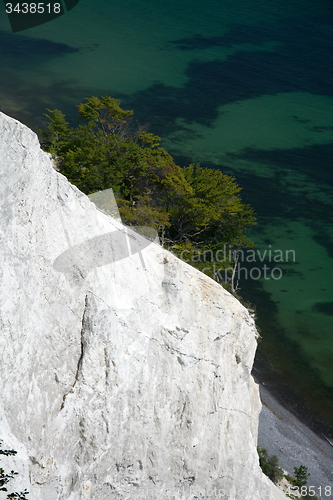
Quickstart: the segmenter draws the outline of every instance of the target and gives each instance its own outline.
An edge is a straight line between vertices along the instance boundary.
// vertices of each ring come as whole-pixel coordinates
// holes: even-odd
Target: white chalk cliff
[[[50,156],[41,150],[37,136],[21,123],[0,113],[0,357],[0,438],[3,447],[18,450],[17,457],[1,457],[1,466],[16,469],[20,474],[9,485],[18,490],[28,489],[30,500],[195,499],[265,500],[286,497],[261,473],[256,450],[258,419],[261,406],[257,387],[250,374],[256,347],[255,325],[247,310],[219,285],[157,245],[124,228],[120,222],[105,215],[82,193],[53,168]]]

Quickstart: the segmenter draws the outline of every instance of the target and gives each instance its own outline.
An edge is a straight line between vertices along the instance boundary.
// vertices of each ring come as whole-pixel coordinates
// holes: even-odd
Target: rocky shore
[[[259,419],[258,446],[266,449],[270,455],[274,454],[278,456],[280,467],[292,475],[294,468],[303,465],[307,467],[310,474],[308,481],[308,486],[313,486],[316,495],[322,499],[333,498],[333,446],[328,438],[320,430],[314,431],[284,406],[267,388],[263,381],[259,382],[262,407]]]

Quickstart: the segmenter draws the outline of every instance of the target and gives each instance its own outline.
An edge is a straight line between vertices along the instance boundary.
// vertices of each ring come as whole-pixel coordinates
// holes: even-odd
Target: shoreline
[[[296,407],[290,409],[290,395],[284,400],[281,393],[268,384],[254,367],[252,374],[259,387],[262,409],[259,416],[258,441],[258,446],[267,449],[269,455],[277,455],[280,467],[293,476],[294,468],[303,465],[308,468],[309,476],[307,486],[313,486],[315,494],[322,499],[333,498],[333,443],[322,431],[308,415]]]
[[[273,369],[268,361],[257,351],[252,370],[252,375],[255,381],[261,386],[265,387],[278,403],[292,414],[307,427],[320,437],[324,436],[327,441],[333,443],[333,422],[319,412],[305,399],[299,393],[294,387],[288,384],[278,372]]]

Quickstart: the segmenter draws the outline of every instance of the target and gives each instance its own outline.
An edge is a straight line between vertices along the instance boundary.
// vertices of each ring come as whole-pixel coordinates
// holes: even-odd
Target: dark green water
[[[68,14],[50,23],[13,35],[2,4],[0,27],[0,109],[34,128],[43,123],[45,108],[61,108],[71,120],[74,115],[73,106],[91,95],[111,95],[122,100],[123,106],[134,110],[138,121],[151,123],[150,130],[162,136],[164,145],[182,165],[194,161],[234,175],[243,189],[242,198],[254,207],[258,216],[258,226],[249,233],[260,251],[281,251],[294,250],[295,258],[285,262],[257,261],[249,267],[280,267],[283,273],[281,279],[240,279],[240,294],[256,304],[262,339],[260,350],[287,381],[333,422],[333,228],[332,219],[333,197],[332,174],[333,140],[333,6],[329,0],[261,1],[192,0],[163,2],[127,0],[116,2],[80,0],[79,4]]]

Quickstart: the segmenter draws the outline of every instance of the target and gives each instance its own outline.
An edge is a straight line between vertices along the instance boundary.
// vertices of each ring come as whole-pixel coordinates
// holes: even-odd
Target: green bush
[[[251,248],[255,245],[244,233],[256,223],[253,209],[242,202],[239,194],[241,190],[234,178],[224,174],[218,169],[204,168],[197,164],[191,164],[183,168],[177,165],[172,157],[160,144],[160,137],[147,132],[133,121],[133,111],[120,109],[120,101],[105,95],[100,99],[93,96],[78,105],[78,125],[71,128],[60,110],[49,110],[47,129],[40,128],[43,149],[53,156],[57,169],[72,183],[87,195],[112,188],[115,194],[118,209],[123,223],[130,226],[148,226],[157,229],[162,243],[183,260],[220,282],[229,281],[232,294],[237,290],[237,283],[234,279],[239,249]]]
[[[308,468],[301,464],[298,468],[294,466],[294,475],[295,477],[289,475],[285,475],[285,478],[294,486],[301,488],[301,487],[306,485],[307,483],[308,478],[310,475],[308,472]]]
[[[295,482],[295,486],[299,486],[300,487],[307,484],[308,477],[311,475],[308,472],[308,468],[303,465],[300,465],[300,467],[294,467]]]
[[[263,448],[257,447],[258,451],[259,459],[260,466],[264,474],[267,475],[275,484],[283,478],[283,473],[282,469],[278,466],[279,458],[275,455],[269,456],[267,450]]]
[[[294,467],[294,477],[289,475],[285,475],[285,477],[289,482],[292,485],[297,488],[297,490],[301,492],[301,496],[302,500],[319,500],[317,496],[313,495],[306,487],[307,481],[310,475],[308,472],[308,468],[303,465],[298,466],[300,467]],[[293,499],[298,499],[298,497],[294,495],[286,495]]]

